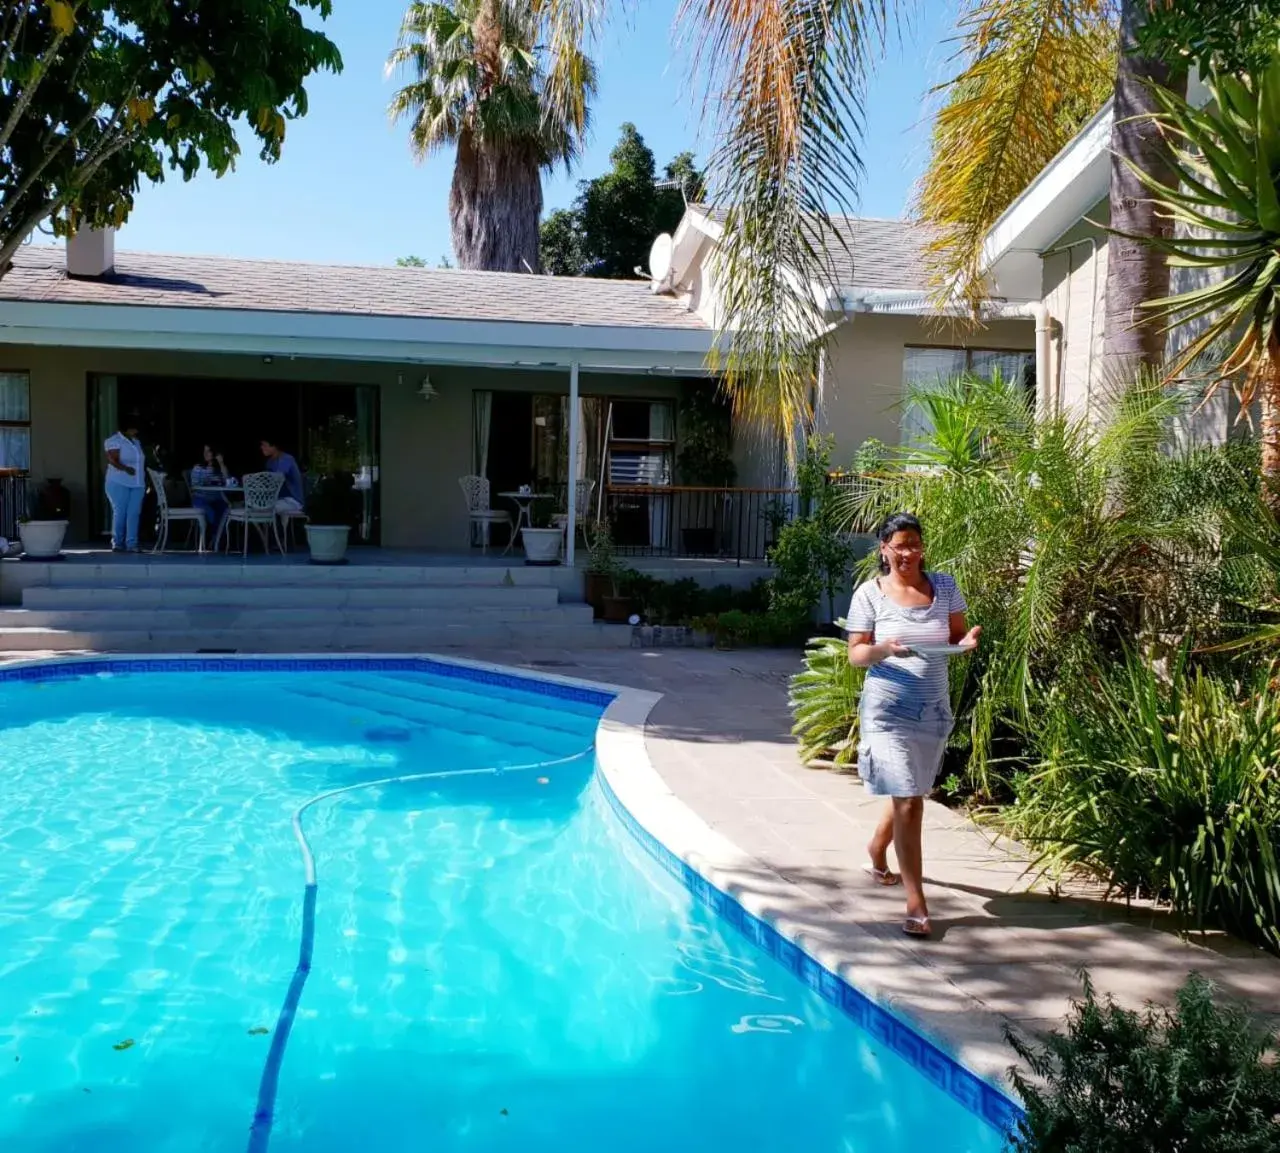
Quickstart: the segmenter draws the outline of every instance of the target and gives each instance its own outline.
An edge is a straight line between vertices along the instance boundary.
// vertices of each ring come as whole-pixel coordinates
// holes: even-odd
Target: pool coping
[[[228,666],[335,669],[359,664],[462,674],[465,679],[538,691],[536,685],[563,690],[546,694],[605,704],[596,734],[597,778],[615,814],[651,857],[695,898],[920,1072],[929,1081],[997,1130],[1007,1131],[1022,1113],[1006,1080],[1012,1054],[1004,1045],[1002,1024],[978,1002],[911,959],[909,952],[870,964],[851,947],[850,930],[833,916],[830,934],[787,915],[787,907],[800,908],[810,901],[800,888],[717,832],[671,790],[651,761],[645,741],[649,718],[664,694],[530,668],[435,654],[387,655],[354,653],[337,655],[217,654],[140,656],[93,654],[15,661],[0,666],[0,680],[57,679],[76,668],[121,665],[136,669],[199,671]],[[962,1031],[921,1020],[924,993],[946,1001],[943,1014],[964,1023]],[[911,976],[933,983],[913,999]]]

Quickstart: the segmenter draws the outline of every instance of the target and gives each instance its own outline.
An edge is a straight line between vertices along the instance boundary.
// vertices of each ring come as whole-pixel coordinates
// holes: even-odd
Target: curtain
[[[356,431],[358,466],[356,485],[362,496],[362,514],[358,538],[365,543],[374,543],[376,534],[376,489],[379,479],[379,464],[377,450],[378,389],[374,386],[362,385],[355,387],[356,411]]]
[[[990,379],[997,373],[1005,383],[1018,383],[1031,390],[1033,397],[1035,387],[1034,354],[1030,352],[1016,351],[996,351],[974,350],[972,354],[971,367],[975,375]]]
[[[0,427],[0,469],[17,469],[25,472],[31,470],[30,447],[30,428]]]
[[[114,375],[95,375],[92,379],[92,457],[99,482],[105,478],[105,464],[102,447],[105,440],[118,430],[118,381]],[[96,520],[102,532],[109,535],[111,530],[111,512],[104,495],[102,483],[95,483],[92,472],[89,487],[90,509],[96,509]],[[96,522],[91,512],[90,525]]]
[[[938,387],[964,372],[966,367],[966,352],[961,349],[931,348],[906,348],[904,352],[903,384],[904,391]],[[916,404],[907,402],[902,412],[902,444],[907,445],[918,444],[927,438],[932,430],[931,421],[926,411]]]
[[[474,471],[476,476],[487,477],[487,470],[493,394],[490,390],[474,390],[473,395],[474,417]]]
[[[0,427],[0,468],[29,471],[31,467],[30,440],[30,396],[29,377],[24,373],[0,374],[0,422],[15,422],[19,427]]]

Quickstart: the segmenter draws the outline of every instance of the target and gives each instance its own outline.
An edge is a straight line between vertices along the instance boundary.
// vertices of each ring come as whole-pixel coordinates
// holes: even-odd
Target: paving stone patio
[[[1087,965],[1099,989],[1131,1007],[1169,1000],[1190,971],[1198,971],[1280,1023],[1280,960],[1220,935],[1184,941],[1168,914],[1108,900],[1082,886],[1063,897],[1034,884],[1024,855],[956,812],[931,802],[926,810],[925,865],[935,938],[923,943],[905,939],[900,932],[901,892],[872,885],[863,871],[866,843],[882,802],[866,794],[854,775],[803,767],[789,733],[785,683],[799,663],[795,654],[770,651],[624,650],[557,656],[524,654],[512,663],[664,693],[650,719],[645,741],[652,761],[671,789],[716,830],[809,896],[812,905],[798,913],[828,928],[847,925],[849,946],[870,967],[898,966],[904,977],[892,999],[930,1019],[939,981],[954,988],[1004,1021],[1034,1032],[1059,1025],[1079,987],[1078,970]],[[958,1037],[975,1023],[947,1019],[946,1011],[934,1025]]]

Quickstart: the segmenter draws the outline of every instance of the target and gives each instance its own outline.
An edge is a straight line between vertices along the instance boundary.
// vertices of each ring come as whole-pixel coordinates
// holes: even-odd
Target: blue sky
[[[249,136],[236,171],[219,181],[205,174],[186,184],[174,174],[162,185],[144,188],[117,245],[124,249],[384,265],[412,252],[434,263],[450,251],[447,203],[453,156],[442,152],[419,166],[410,156],[404,127],[391,127],[384,112],[393,86],[382,67],[396,35],[405,0],[336,0],[326,28],[344,55],[344,73],[313,80],[309,116],[290,125],[282,159],[276,166],[260,163]],[[631,17],[607,31],[596,53],[600,79],[592,136],[584,159],[571,177],[558,173],[544,183],[547,210],[571,203],[578,179],[603,172],[621,123],[634,121],[661,165],[686,147],[705,157],[709,142],[699,136],[698,100],[688,85],[685,57],[673,47],[671,27],[678,0],[643,0],[629,5]],[[894,46],[878,68],[870,91],[864,153],[867,169],[860,208],[865,215],[899,216],[927,156],[926,91],[945,75],[955,0],[929,0],[914,5],[916,14],[900,48]]]

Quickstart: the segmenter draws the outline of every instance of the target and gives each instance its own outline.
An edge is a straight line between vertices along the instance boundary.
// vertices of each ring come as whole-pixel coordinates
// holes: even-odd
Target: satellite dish
[[[660,283],[664,281],[670,273],[673,249],[673,240],[671,234],[663,233],[658,236],[652,244],[649,256],[649,271],[653,280]]]

